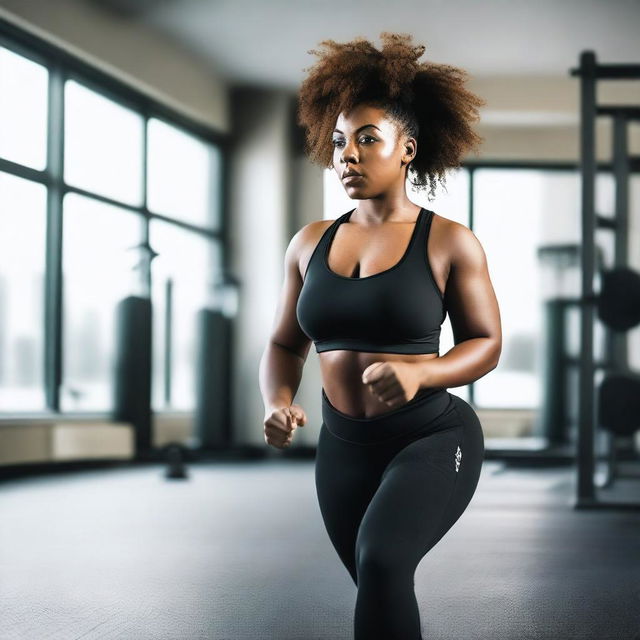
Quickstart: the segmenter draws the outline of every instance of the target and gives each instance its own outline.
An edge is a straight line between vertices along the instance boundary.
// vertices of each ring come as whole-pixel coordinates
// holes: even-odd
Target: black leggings
[[[322,388],[322,423],[316,452],[315,481],[321,514],[331,541],[358,589],[354,619],[354,640],[421,640],[420,614],[414,590],[414,576],[418,563],[452,526],[466,509],[476,489],[484,456],[484,438],[480,422],[473,408],[462,399],[441,388],[428,390],[402,406],[369,418],[356,418],[341,412],[330,403]]]

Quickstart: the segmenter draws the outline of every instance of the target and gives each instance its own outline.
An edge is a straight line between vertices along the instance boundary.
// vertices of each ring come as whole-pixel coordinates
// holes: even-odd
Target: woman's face
[[[383,109],[362,104],[357,106],[348,113],[341,113],[337,119],[335,128],[332,135],[333,155],[333,167],[347,193],[354,199],[366,199],[400,185],[404,188],[407,164],[415,156],[416,142],[414,138],[400,138],[395,123],[388,117]],[[354,171],[362,175],[348,181],[342,177],[346,171]]]

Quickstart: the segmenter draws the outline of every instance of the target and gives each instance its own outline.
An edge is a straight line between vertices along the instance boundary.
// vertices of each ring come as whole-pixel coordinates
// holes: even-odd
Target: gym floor
[[[6,480],[0,483],[0,600],[3,606],[1,640],[135,640],[207,639],[212,640],[338,640],[351,637],[356,588],[331,547],[318,510],[311,461],[260,461],[188,464],[186,480],[166,480],[164,465],[124,467]],[[511,468],[498,461],[485,461],[478,489],[465,514],[419,564],[415,578],[424,637],[433,640],[570,639],[629,640],[640,638],[640,512],[574,510],[575,472],[571,466],[529,469]]]

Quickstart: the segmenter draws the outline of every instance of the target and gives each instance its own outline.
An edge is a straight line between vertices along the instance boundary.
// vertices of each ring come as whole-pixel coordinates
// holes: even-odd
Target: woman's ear
[[[405,158],[402,164],[406,163],[408,167],[415,157],[417,151],[416,146],[416,142],[414,138],[409,138],[404,144],[405,154]],[[410,156],[407,159],[406,156]]]

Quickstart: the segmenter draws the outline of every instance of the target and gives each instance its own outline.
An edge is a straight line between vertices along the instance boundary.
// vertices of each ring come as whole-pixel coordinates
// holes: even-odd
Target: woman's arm
[[[464,225],[453,222],[450,227],[448,241],[451,263],[445,291],[445,299],[454,335],[455,346],[442,356],[420,363],[420,387],[453,387],[462,386],[480,378],[497,366],[502,348],[502,337],[499,307],[490,278],[485,253],[475,234]]]
[[[276,408],[290,406],[298,389],[311,341],[301,329],[297,320],[296,311],[297,302],[302,283],[299,266],[299,256],[305,242],[306,229],[311,225],[307,225],[296,233],[290,241],[285,254],[284,281],[275,314],[271,335],[260,361],[259,372],[259,384],[265,408],[265,414]]]

